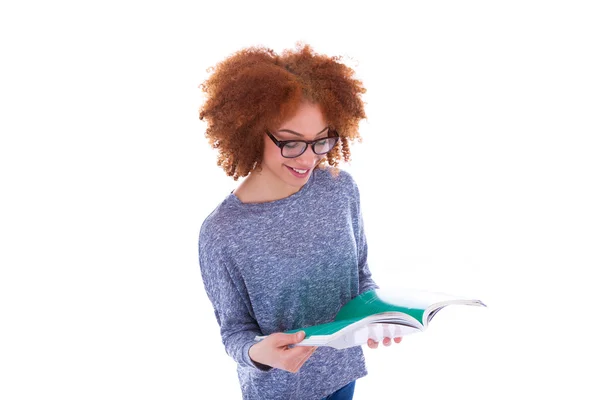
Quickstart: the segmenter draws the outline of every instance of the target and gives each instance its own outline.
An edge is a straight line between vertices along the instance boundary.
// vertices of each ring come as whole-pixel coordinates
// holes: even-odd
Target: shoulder
[[[347,194],[351,194],[353,195],[358,193],[358,187],[356,182],[350,172],[339,168],[327,166],[315,170],[315,178],[319,184],[328,187],[332,190],[345,192]]]
[[[354,185],[356,184],[351,174],[347,171],[337,167],[325,166],[323,167],[317,168],[314,172],[318,180],[322,181],[331,182],[335,184],[342,185]]]
[[[222,202],[206,217],[201,225],[199,236],[199,245],[201,246],[213,243],[217,243],[222,241],[230,236],[231,227],[233,226],[235,221],[238,219],[236,215],[237,214],[236,207],[231,202],[229,196]]]

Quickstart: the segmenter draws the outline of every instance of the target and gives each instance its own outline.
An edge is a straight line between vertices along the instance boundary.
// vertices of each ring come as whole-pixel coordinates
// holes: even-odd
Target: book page
[[[466,301],[471,299],[438,292],[432,292],[408,288],[388,288],[384,289],[377,289],[377,294],[380,300],[384,302],[404,307],[416,309],[425,310],[431,306],[440,303],[459,301]]]

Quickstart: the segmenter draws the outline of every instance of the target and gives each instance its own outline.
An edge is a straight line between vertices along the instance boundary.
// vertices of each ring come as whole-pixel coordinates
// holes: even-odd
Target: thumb
[[[294,334],[293,341],[292,343],[297,343],[301,342],[304,338],[305,336],[305,332],[303,331],[299,331]]]
[[[280,333],[274,334],[275,336],[275,340],[277,344],[277,346],[284,346],[301,342],[304,338],[306,334],[302,331],[290,334]]]

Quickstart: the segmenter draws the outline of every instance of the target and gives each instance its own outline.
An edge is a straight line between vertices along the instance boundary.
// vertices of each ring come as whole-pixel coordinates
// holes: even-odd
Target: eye
[[[287,142],[284,147],[288,149],[293,149],[299,146],[300,144],[300,142]]]

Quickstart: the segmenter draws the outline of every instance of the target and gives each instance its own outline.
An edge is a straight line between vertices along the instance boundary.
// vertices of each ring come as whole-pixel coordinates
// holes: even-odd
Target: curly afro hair
[[[362,96],[366,91],[361,81],[354,78],[354,70],[341,62],[338,56],[332,57],[315,53],[311,46],[298,43],[295,49],[284,50],[280,56],[268,48],[257,46],[240,50],[208,70],[212,74],[200,85],[207,98],[200,109],[199,118],[207,122],[206,136],[211,146],[218,150],[218,165],[235,180],[246,176],[261,164],[266,129],[276,130],[293,115],[302,101],[308,101],[318,104],[330,128],[339,134],[340,140],[325,160],[332,166],[337,166],[342,158],[347,163],[350,159],[349,141],[361,139],[358,130],[359,121],[366,118]]]

